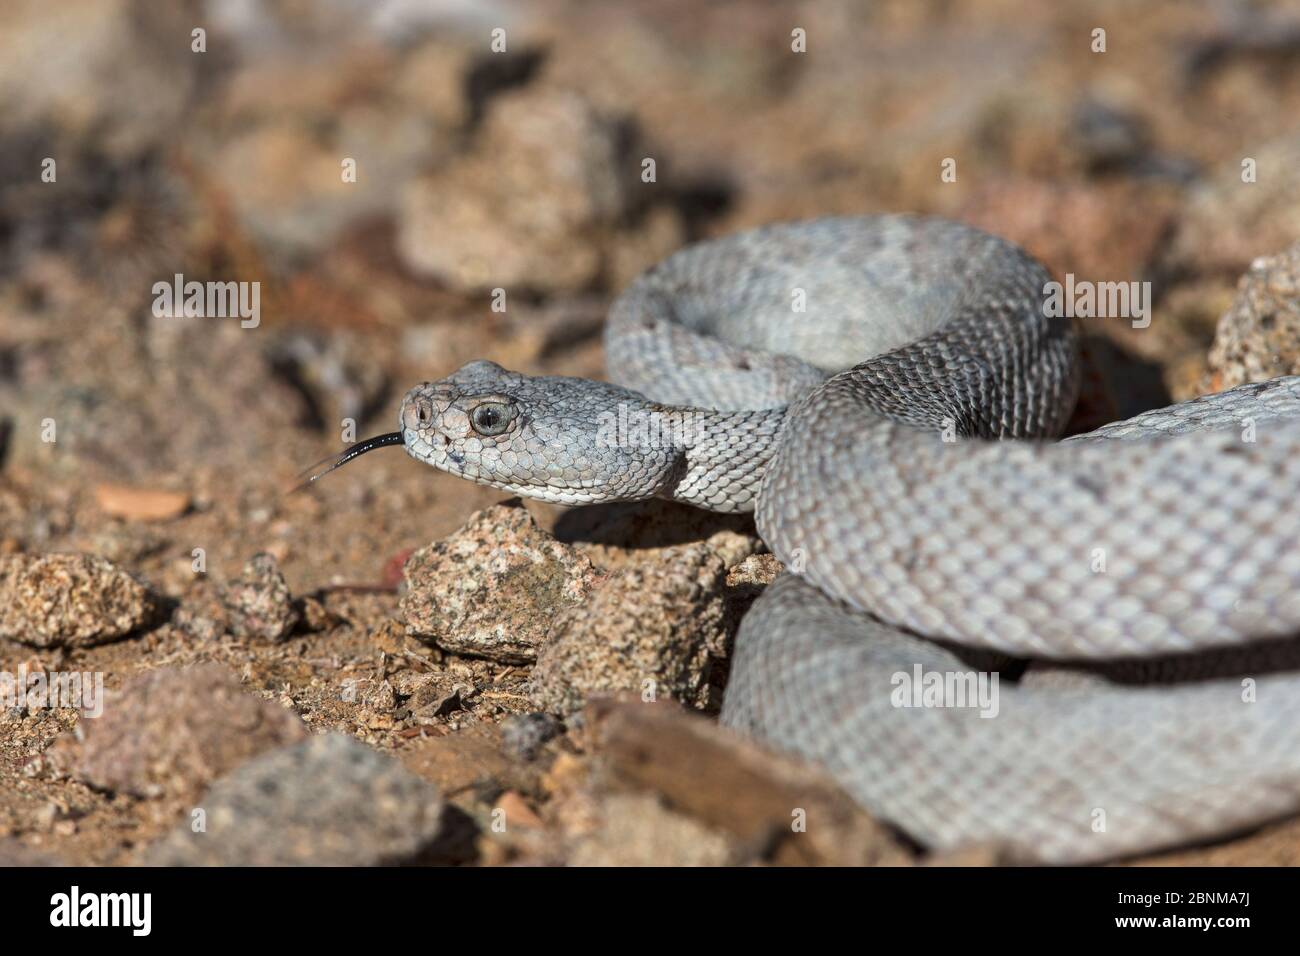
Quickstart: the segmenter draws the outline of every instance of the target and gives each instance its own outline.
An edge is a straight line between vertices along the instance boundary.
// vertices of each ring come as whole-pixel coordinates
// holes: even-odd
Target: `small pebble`
[[[264,552],[256,555],[246,564],[239,578],[221,589],[222,601],[227,613],[229,629],[234,636],[269,642],[276,642],[285,639],[299,622],[301,613],[273,556]]]
[[[159,489],[141,488],[112,484],[100,484],[95,489],[95,498],[100,509],[111,516],[144,521],[162,521],[179,517],[188,511],[191,505],[190,495],[184,493]]]
[[[501,730],[503,748],[511,755],[521,760],[530,761],[536,758],[544,744],[559,735],[562,730],[562,723],[552,715],[544,713],[531,713],[511,716],[502,721]]]

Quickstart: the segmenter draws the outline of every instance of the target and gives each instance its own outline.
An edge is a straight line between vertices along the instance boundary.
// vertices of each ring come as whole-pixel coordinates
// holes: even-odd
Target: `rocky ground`
[[[0,863],[995,863],[993,849],[936,858],[874,821],[816,771],[738,739],[715,724],[737,620],[779,568],[747,523],[663,505],[571,510],[507,501],[389,451],[372,454],[302,493],[288,493],[299,470],[348,440],[391,429],[402,392],[479,357],[530,373],[601,375],[600,323],[609,300],[634,275],[688,241],[783,218],[906,209],[955,216],[1022,242],[1059,276],[1152,283],[1152,322],[1088,321],[1090,381],[1078,428],[1194,394],[1300,369],[1300,16],[1280,3],[805,2],[439,3],[261,0],[247,3],[10,0],[0,41],[0,479],[0,673],[103,675],[102,716],[25,700],[0,712]],[[155,315],[153,284],[185,278],[260,282],[261,322]],[[1289,823],[1148,862],[1300,863],[1300,824]]]

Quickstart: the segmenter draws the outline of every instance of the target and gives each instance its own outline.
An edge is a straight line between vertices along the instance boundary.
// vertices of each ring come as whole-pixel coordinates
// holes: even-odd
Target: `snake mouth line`
[[[299,474],[297,483],[292,490],[296,491],[306,487],[315,481],[365,453],[387,446],[404,444],[402,432],[392,432],[366,439],[356,446],[339,455],[328,456],[318,461]],[[328,462],[328,467],[320,468]]]

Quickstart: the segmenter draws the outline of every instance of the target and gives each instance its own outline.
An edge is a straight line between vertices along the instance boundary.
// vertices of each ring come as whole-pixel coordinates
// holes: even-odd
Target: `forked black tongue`
[[[403,444],[402,434],[398,432],[381,435],[365,440],[342,454],[325,457],[307,468],[297,476],[300,481],[290,490],[298,491],[320,478],[358,457],[368,452],[384,446]],[[329,462],[328,467],[318,471],[319,467]]]

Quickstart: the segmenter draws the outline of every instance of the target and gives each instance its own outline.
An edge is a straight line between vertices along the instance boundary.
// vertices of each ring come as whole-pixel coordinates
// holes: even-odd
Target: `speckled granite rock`
[[[1300,242],[1280,254],[1256,259],[1241,279],[1233,305],[1220,319],[1209,358],[1209,377],[1206,390],[1223,390],[1248,382],[1258,382],[1279,376],[1300,374]]]
[[[97,789],[149,797],[196,798],[212,781],[260,753],[307,738],[308,730],[294,712],[247,692],[232,669],[214,663],[185,668],[160,668],[135,677],[107,698],[101,718],[83,720],[84,737],[72,773]]]
[[[301,612],[290,591],[274,557],[266,553],[258,553],[245,565],[239,578],[223,587],[221,593],[230,631],[236,636],[271,642],[279,641],[287,637],[300,620]]]
[[[157,596],[141,582],[103,558],[82,554],[45,554],[0,556],[0,636],[38,647],[82,647],[105,643],[125,636],[149,624],[159,610]]]
[[[331,733],[265,754],[217,781],[195,809],[203,811],[205,829],[195,832],[194,816],[188,816],[168,835],[144,853],[144,862],[151,865],[206,865],[249,866],[309,865],[328,866],[387,865],[416,861],[435,843],[441,828],[443,803],[436,788],[405,770],[399,762],[346,735]]]
[[[728,568],[726,583],[730,623],[733,633],[754,602],[786,567],[771,553],[751,555],[740,562]]]
[[[756,596],[784,570],[784,565],[771,553],[751,555],[729,568],[727,580],[728,587],[752,589]]]
[[[451,536],[414,553],[404,567],[405,588],[400,609],[410,635],[442,649],[515,664],[533,661],[558,612],[581,605],[602,577],[584,554],[541,531],[523,506],[516,500],[475,513],[464,527]]]
[[[708,707],[712,702],[710,679],[716,662],[727,655],[726,565],[720,557],[701,542],[672,550],[662,563],[628,568],[612,576],[586,603],[567,612],[555,621],[549,641],[541,650],[530,680],[529,698],[538,709],[564,716],[580,708],[589,695],[629,692],[647,699],[671,698],[690,705]]]

